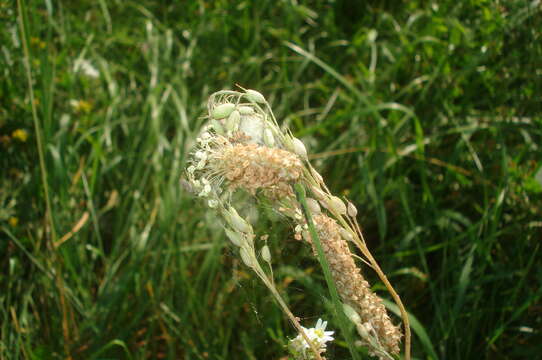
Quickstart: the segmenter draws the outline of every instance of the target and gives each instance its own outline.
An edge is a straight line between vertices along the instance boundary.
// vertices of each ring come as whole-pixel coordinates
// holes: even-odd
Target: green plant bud
[[[303,159],[307,159],[307,151],[305,146],[302,141],[296,138],[293,138],[292,140],[293,150],[295,154],[296,154]]]
[[[353,241],[353,237],[351,233],[352,232],[350,232],[344,228],[341,227],[339,231],[342,238],[345,240],[349,241]]]
[[[229,103],[224,103],[217,106],[213,109],[211,114],[212,118],[217,119],[222,119],[227,117],[232,113],[235,108],[235,104]]]
[[[212,127],[218,134],[223,135],[225,134],[225,131],[223,125],[218,121],[213,119],[211,122]]]
[[[290,136],[285,136],[283,139],[283,144],[285,149],[291,152],[294,152],[293,145],[292,141]]]
[[[251,268],[255,265],[254,264],[253,258],[250,254],[249,250],[245,247],[241,247],[240,251],[240,255],[242,260],[245,264],[247,266]]]
[[[313,186],[312,185],[311,190],[312,192],[317,199],[321,201],[325,200],[327,197],[327,196],[320,188]]]
[[[355,218],[357,215],[357,209],[349,200],[348,202],[347,209],[349,217]]]
[[[244,241],[244,239],[242,235],[237,232],[231,230],[227,228],[225,228],[225,231],[227,236],[233,244],[239,247],[241,246]]]
[[[321,213],[321,209],[319,203],[314,199],[310,198],[306,198],[307,205],[313,215],[316,215]]]
[[[257,103],[264,103],[266,102],[264,96],[260,93],[257,91],[251,89],[247,89],[249,90],[246,90],[246,97],[251,101]]]
[[[355,324],[361,324],[361,318],[357,312],[350,306],[346,304],[343,303],[343,309],[346,316]]]
[[[346,215],[347,211],[346,207],[343,201],[339,198],[335,196],[330,196],[327,200],[327,204],[329,209],[338,213],[342,215]]]
[[[254,108],[251,106],[240,106],[238,109],[241,115],[250,115],[254,113],[255,113]]]
[[[251,231],[251,227],[237,212],[234,207],[230,207],[229,211],[226,214],[231,226],[236,230],[241,232],[248,233]]]
[[[275,143],[275,140],[272,132],[269,128],[265,128],[267,129],[264,129],[263,136],[264,144],[269,147],[274,147]]]
[[[311,166],[311,173],[316,180],[321,184],[325,183],[323,181],[323,180],[322,176],[313,168]]]
[[[234,110],[228,117],[225,124],[227,132],[228,131],[233,132],[238,130],[240,122],[240,112],[236,110]]]
[[[271,261],[271,256],[269,248],[267,245],[264,245],[261,250],[261,255],[264,261],[265,261],[268,263],[272,262]]]

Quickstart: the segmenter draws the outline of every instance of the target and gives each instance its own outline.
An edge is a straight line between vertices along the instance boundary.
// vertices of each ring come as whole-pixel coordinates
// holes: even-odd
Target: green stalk
[[[19,22],[24,55],[23,59],[26,71],[33,121],[36,135],[36,140],[38,151],[42,182],[43,186],[46,205],[46,218],[49,224],[51,232],[51,236],[50,240],[52,249],[56,238],[56,232],[52,215],[52,208],[49,193],[47,177],[47,172],[45,164],[41,126],[38,117],[35,102],[35,98],[32,83],[32,78],[30,60],[30,54],[28,46],[29,41],[28,34],[28,21],[26,13],[26,6],[24,0],[18,0]]]

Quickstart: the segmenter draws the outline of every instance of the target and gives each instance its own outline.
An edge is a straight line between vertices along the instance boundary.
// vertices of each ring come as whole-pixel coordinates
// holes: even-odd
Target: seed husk
[[[227,117],[233,112],[235,108],[235,104],[229,103],[224,103],[217,106],[212,110],[211,114],[212,118],[217,119],[222,119]]]

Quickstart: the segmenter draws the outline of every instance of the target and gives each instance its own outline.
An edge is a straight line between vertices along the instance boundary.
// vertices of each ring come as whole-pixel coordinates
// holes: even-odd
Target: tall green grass
[[[542,122],[540,72],[542,21],[539,2],[442,1],[431,5],[421,1],[385,2],[312,1],[304,5],[291,1],[230,2],[88,1],[0,1],[0,258],[0,359],[178,358],[183,359],[277,359],[285,355],[284,343],[296,334],[262,285],[232,255],[220,227],[180,186],[185,157],[201,125],[205,99],[211,92],[238,84],[261,91],[271,102],[276,116],[306,143],[330,188],[357,203],[367,242],[414,317],[413,355],[418,358],[447,359],[534,359],[540,352],[542,277],[540,270]],[[261,225],[269,231],[277,285],[303,324],[311,325],[322,316],[337,330],[323,275],[307,249],[292,239],[291,229],[270,221]],[[341,333],[329,350],[329,359],[350,358]],[[98,79],[84,75],[80,60],[88,60],[99,72]],[[367,273],[377,291],[387,296],[374,274]],[[20,128],[29,134],[27,141],[12,134]]]

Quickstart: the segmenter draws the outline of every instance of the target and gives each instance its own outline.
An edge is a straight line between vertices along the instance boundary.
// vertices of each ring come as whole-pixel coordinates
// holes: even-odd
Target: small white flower
[[[205,160],[207,159],[207,155],[206,152],[200,150],[198,151],[194,154],[194,157],[201,160]]]
[[[74,65],[74,72],[76,73],[80,70],[84,75],[88,77],[95,78],[99,77],[100,73],[99,72],[88,60],[77,60]]]
[[[208,206],[211,208],[215,208],[217,207],[219,203],[218,200],[214,199],[210,199],[212,200],[208,200]]]
[[[204,160],[200,160],[196,166],[197,171],[198,170],[202,170],[205,167],[206,163],[206,161]]]
[[[201,182],[199,180],[195,179],[191,181],[192,186],[197,189],[199,189],[201,186]]]
[[[307,329],[302,327],[310,342],[322,353],[326,351],[326,343],[335,340],[331,335],[333,335],[335,331],[324,331],[327,325],[327,321],[323,321],[319,318],[314,328]],[[306,360],[313,359],[314,354],[312,352],[309,345],[300,333],[297,337],[291,340],[288,346],[290,351],[296,360]]]
[[[209,142],[212,140],[212,137],[210,133],[206,131],[202,133],[196,140],[202,147],[208,147]]]
[[[202,191],[197,195],[200,197],[204,197],[208,196],[211,191],[212,190],[210,185],[209,184],[205,184],[207,185],[204,185]]]

